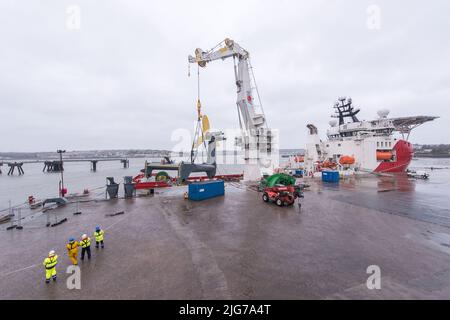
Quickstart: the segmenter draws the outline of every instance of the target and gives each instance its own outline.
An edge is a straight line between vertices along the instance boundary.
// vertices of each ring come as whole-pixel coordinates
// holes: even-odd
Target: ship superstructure
[[[424,123],[435,119],[438,117],[424,116],[393,118],[388,118],[389,110],[378,110],[378,118],[370,121],[360,121],[357,116],[361,109],[353,107],[352,98],[340,98],[334,105],[335,113],[327,131],[327,137],[325,141],[320,140],[317,128],[311,124],[307,126],[309,130],[309,142],[307,146],[305,157],[305,166],[307,171],[311,173],[323,170],[324,168],[345,169],[351,168],[356,171],[377,172],[402,172],[406,170],[413,156],[413,145],[408,140],[411,130]],[[396,132],[401,133],[402,139],[396,136]]]

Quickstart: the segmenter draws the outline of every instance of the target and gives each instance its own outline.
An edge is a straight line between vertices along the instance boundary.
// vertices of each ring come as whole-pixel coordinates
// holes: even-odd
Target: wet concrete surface
[[[450,227],[450,199],[441,192],[428,193],[415,190],[418,184],[430,184],[430,181],[422,181],[409,178],[404,174],[400,174],[393,176],[365,178],[358,179],[359,181],[352,179],[343,182],[337,189],[332,186],[324,186],[328,189],[338,191],[335,199],[344,202],[393,214],[404,216],[408,218],[429,222],[444,226]],[[447,186],[443,185],[443,190],[447,189]]]
[[[235,184],[226,184],[226,197],[197,202],[185,201],[181,195],[187,188],[176,188],[154,196],[125,200],[99,201],[79,204],[83,215],[71,216],[75,209],[73,205],[54,210],[60,217],[67,216],[70,221],[53,228],[46,228],[44,216],[24,226],[23,230],[0,231],[0,299],[290,299],[419,299],[450,298],[450,229],[438,223],[422,221],[406,215],[411,212],[423,210],[406,201],[387,205],[383,196],[394,198],[400,191],[398,187],[382,193],[379,185],[345,183],[335,186],[313,182],[310,191],[306,192],[301,212],[297,206],[280,208],[263,202],[260,194]],[[105,250],[93,250],[93,260],[81,263],[82,290],[67,290],[65,271],[70,262],[65,250],[65,243],[70,236],[80,237],[83,232],[92,235],[94,228],[98,224],[106,229]],[[42,263],[49,249],[55,249],[59,255],[58,282],[45,285]],[[381,290],[369,290],[365,284],[370,275],[365,272],[369,265],[378,265],[381,270]],[[104,214],[125,211],[124,215],[106,218]],[[363,199],[382,199],[383,205]]]

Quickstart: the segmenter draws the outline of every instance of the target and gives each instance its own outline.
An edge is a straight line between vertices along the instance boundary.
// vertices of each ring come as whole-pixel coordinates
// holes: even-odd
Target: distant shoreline
[[[450,158],[450,154],[429,154],[431,155],[423,154],[416,154],[415,153],[414,158]]]

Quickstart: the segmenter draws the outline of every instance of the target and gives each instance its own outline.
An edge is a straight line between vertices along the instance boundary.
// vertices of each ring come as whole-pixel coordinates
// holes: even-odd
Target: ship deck
[[[226,184],[226,196],[195,203],[182,198],[185,187],[166,190],[153,196],[132,199],[88,202],[80,204],[81,215],[73,216],[74,204],[53,210],[52,214],[68,217],[68,221],[55,227],[46,228],[44,216],[26,224],[23,230],[0,230],[0,299],[350,299],[413,299],[450,298],[450,231],[446,225],[448,221],[424,221],[417,214],[425,208],[397,183],[394,189],[388,182],[371,184],[345,183],[335,186],[312,181],[311,189],[305,193],[301,211],[297,206],[281,208],[263,202],[259,194],[235,183]],[[66,267],[70,265],[65,249],[65,243],[70,236],[76,237],[91,232],[98,223],[106,230],[105,249],[98,251],[93,247],[93,260],[81,263],[81,290],[69,290],[66,286]],[[58,282],[45,285],[42,261],[50,249],[55,249],[59,255]],[[365,284],[369,275],[365,272],[369,265],[378,265],[381,270],[381,290],[369,290]],[[125,214],[111,217],[105,215],[120,211]]]

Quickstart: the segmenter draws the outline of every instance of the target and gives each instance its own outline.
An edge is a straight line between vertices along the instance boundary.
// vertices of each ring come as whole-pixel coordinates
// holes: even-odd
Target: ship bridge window
[[[338,146],[340,147],[341,145],[339,142]]]
[[[381,146],[380,145],[380,143],[381,142],[377,141],[377,147]]]

